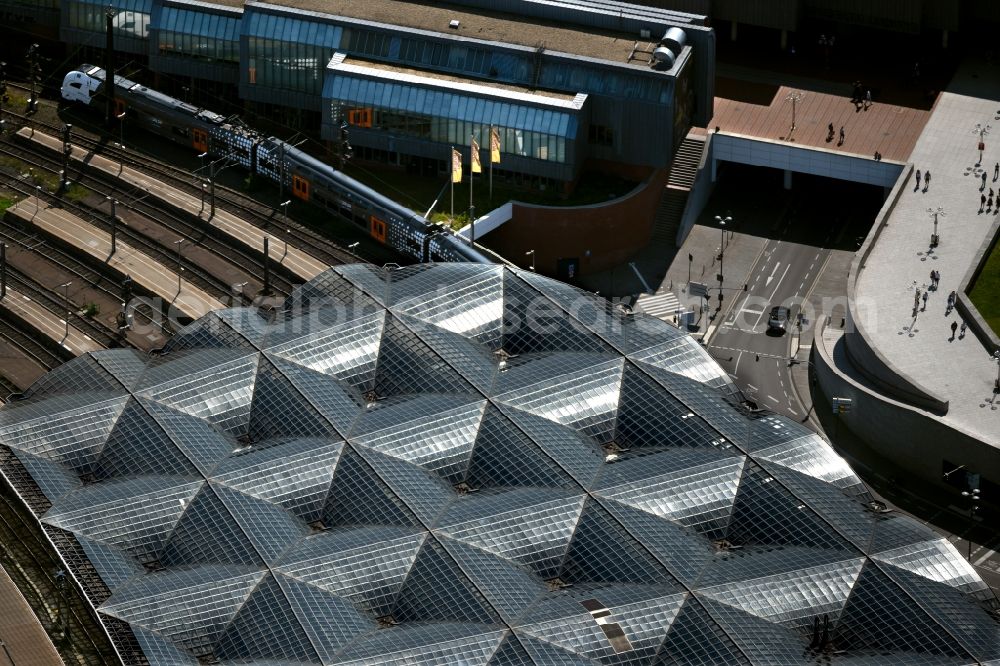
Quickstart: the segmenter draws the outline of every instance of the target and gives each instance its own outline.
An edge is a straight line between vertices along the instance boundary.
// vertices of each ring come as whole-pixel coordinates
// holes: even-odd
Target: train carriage
[[[419,261],[469,261],[479,263],[493,263],[487,257],[457,237],[448,228],[432,224],[423,217],[297,148],[275,137],[265,137],[236,119],[228,119],[216,113],[181,101],[120,76],[114,78],[119,117],[128,114],[130,121],[163,137],[204,153],[240,164],[251,173],[260,175],[276,183],[280,181],[298,199],[316,205],[349,221],[365,230],[373,239]],[[66,74],[61,90],[63,99],[88,105],[101,94],[106,72],[100,67],[84,65]]]

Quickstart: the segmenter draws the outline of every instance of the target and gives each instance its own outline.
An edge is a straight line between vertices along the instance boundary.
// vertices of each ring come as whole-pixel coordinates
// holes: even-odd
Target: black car
[[[790,314],[789,308],[784,306],[773,306],[770,312],[768,320],[768,329],[772,331],[785,332]]]

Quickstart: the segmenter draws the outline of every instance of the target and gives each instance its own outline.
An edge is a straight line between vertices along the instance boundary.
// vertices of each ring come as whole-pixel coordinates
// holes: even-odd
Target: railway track
[[[280,216],[274,208],[266,205],[249,196],[216,182],[215,187],[216,207],[227,210],[264,230],[271,226],[281,226],[290,243],[309,250],[316,258],[331,265],[361,262],[365,260],[312,228],[294,220]],[[106,138],[106,130],[101,126],[77,117],[72,138],[74,144],[112,159],[156,177],[175,188],[195,196],[201,196],[200,181],[196,182],[191,173],[164,161],[128,150],[124,150],[115,142]],[[42,122],[18,113],[11,113],[19,122],[61,137],[62,127]]]
[[[8,396],[14,393],[20,393],[22,389],[4,375],[0,374],[0,400],[7,401]]]
[[[8,267],[7,272],[8,283],[20,293],[30,297],[36,302],[55,315],[62,318],[67,316],[66,307],[62,300],[32,279],[12,267]],[[107,349],[120,346],[120,341],[117,330],[92,318],[82,316],[70,317],[70,324],[87,335],[98,344]],[[70,304],[75,308],[76,304]]]
[[[0,240],[12,248],[18,247],[35,254],[63,274],[68,274],[79,284],[115,302],[121,303],[121,293],[109,285],[116,284],[117,278],[107,276],[91,268],[69,252],[35,235],[8,225],[0,225]],[[158,326],[159,317],[154,314],[147,303],[142,303],[133,307],[133,315],[138,322],[148,328]],[[154,346],[161,346],[163,342],[151,341]]]
[[[39,366],[47,371],[59,366],[65,361],[74,358],[72,354],[64,349],[60,354],[40,343],[37,338],[38,334],[33,331],[26,331],[4,316],[0,316],[0,338],[15,348],[21,354]]]
[[[118,191],[119,208],[132,210],[153,224],[168,232],[169,236],[184,238],[228,263],[232,269],[263,283],[263,268],[256,270],[261,260],[247,252],[223,242],[211,235],[198,225],[187,221],[184,216],[166,211],[143,200],[144,192],[131,188],[127,190],[119,189],[121,184],[118,180],[111,183],[82,171],[73,179],[76,183],[100,192]],[[0,146],[0,154],[19,160],[33,168],[57,175],[61,169],[61,162],[45,149],[19,144],[17,150],[7,146]],[[118,236],[161,262],[165,266],[173,265],[177,260],[176,254],[156,240],[125,225],[118,225]],[[231,294],[231,284],[195,262],[182,260],[186,279],[209,292],[227,299]],[[106,216],[89,207],[48,194],[42,190],[41,197],[58,200],[59,205],[91,224],[110,233],[110,223]],[[275,291],[286,296],[292,288],[291,282],[276,271],[272,271],[271,287]],[[22,184],[18,189],[23,195],[40,194],[37,190],[33,193],[28,185]]]

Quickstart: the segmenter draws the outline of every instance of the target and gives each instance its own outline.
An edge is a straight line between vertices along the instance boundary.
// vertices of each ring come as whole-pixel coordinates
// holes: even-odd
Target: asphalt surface
[[[706,347],[749,398],[760,406],[800,421],[806,418],[810,405],[803,405],[793,386],[790,361],[800,353],[803,339],[820,318],[833,316],[836,299],[810,299],[834,253],[851,252],[866,233],[881,203],[881,190],[797,175],[792,191],[776,190],[774,180],[764,173],[757,196],[769,197],[773,213],[769,220],[753,222],[741,227],[738,218],[734,222],[740,233],[759,237],[764,243],[747,274],[726,274],[725,251],[721,263],[723,301],[718,309],[719,275],[709,286],[716,309],[713,322],[706,332]],[[770,310],[777,305],[789,308],[790,315],[784,329],[773,329],[768,326]],[[839,207],[835,212],[816,207],[814,203],[831,196],[848,203],[846,210]],[[733,167],[734,174],[744,184],[752,177]],[[841,261],[836,266],[846,283],[846,268]],[[715,196],[727,197],[723,184]]]

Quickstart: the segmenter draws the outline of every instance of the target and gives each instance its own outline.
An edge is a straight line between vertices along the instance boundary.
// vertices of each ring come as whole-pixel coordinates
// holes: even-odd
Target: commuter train
[[[495,263],[444,226],[433,223],[367,186],[276,137],[266,137],[237,119],[229,119],[211,111],[186,103],[120,76],[115,75],[115,112],[120,117],[127,113],[129,121],[163,137],[216,157],[223,157],[275,182],[282,180],[293,196],[339,215],[361,227],[377,241],[421,262],[444,261]],[[105,80],[105,70],[97,66],[84,65],[65,74],[60,93],[64,100],[88,105],[100,93]]]

